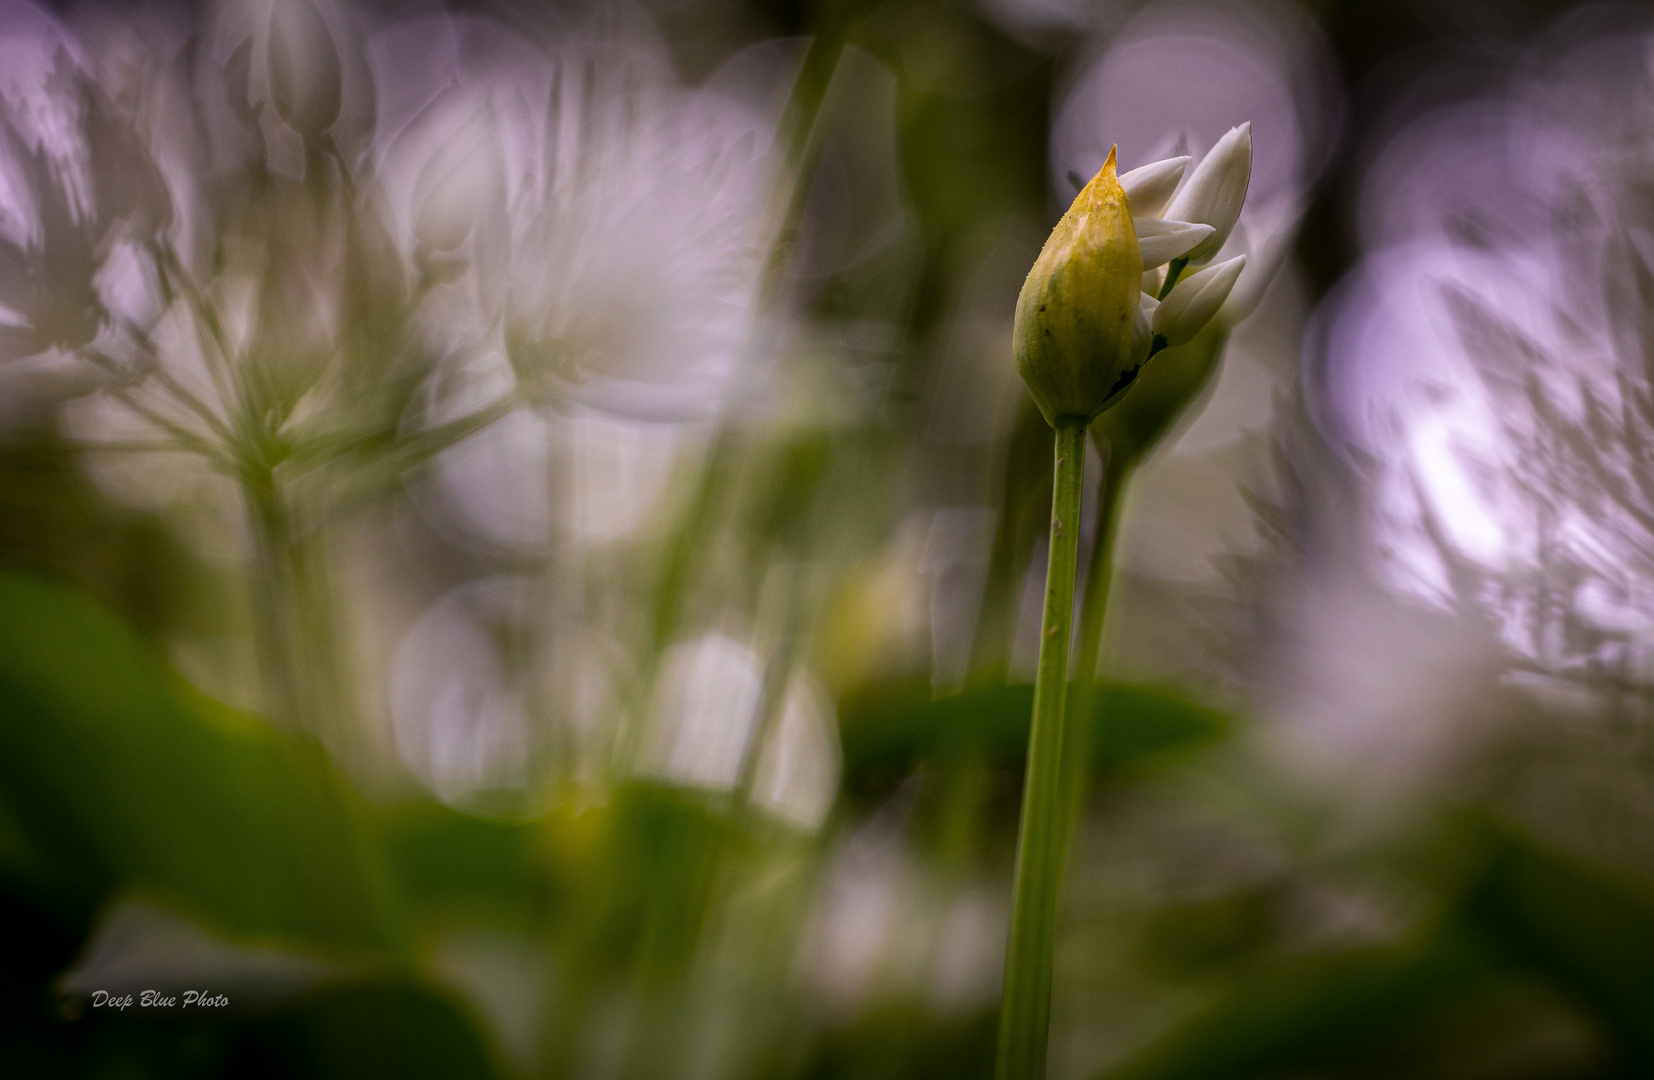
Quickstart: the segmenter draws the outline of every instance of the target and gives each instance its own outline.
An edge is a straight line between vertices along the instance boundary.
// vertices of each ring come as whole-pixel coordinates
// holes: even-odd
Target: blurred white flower
[[[709,412],[739,363],[752,320],[768,242],[769,132],[740,106],[711,94],[693,94],[666,83],[653,64],[631,58],[581,55],[560,60],[549,105],[546,141],[531,201],[516,207],[506,325],[507,350],[531,397],[577,388],[586,401],[621,412],[672,417]]]
[[[534,62],[465,71],[388,147],[387,184],[407,193],[405,213],[412,246],[426,270],[453,271],[462,245],[480,331],[498,335],[525,397],[543,409],[575,403],[637,417],[678,419],[712,414],[729,386],[750,336],[764,261],[770,246],[774,124],[728,96],[678,85],[664,57],[637,42],[574,39],[563,42]]]

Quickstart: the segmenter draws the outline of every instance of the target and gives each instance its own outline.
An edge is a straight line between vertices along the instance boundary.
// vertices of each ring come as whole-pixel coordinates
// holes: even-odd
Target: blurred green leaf
[[[1499,843],[1480,884],[1471,892],[1466,905],[1467,917],[1494,936],[1515,963],[1561,986],[1593,1009],[1611,1030],[1618,1049],[1637,1075],[1654,1074],[1654,895],[1603,868],[1547,849],[1516,832],[1500,830]]]
[[[992,1076],[998,1010],[975,1011],[958,1017],[942,1017],[914,1003],[894,1003],[875,1008],[852,1024],[826,1035],[813,1049],[805,1075],[812,1078],[853,1077],[860,1080],[967,1080]]]
[[[419,801],[391,808],[376,816],[377,832],[396,885],[411,909],[481,917],[514,925],[530,925],[543,913],[548,900],[547,860],[542,841],[545,823],[486,818],[457,811],[432,801]]]
[[[290,939],[312,947],[383,953],[399,941],[398,920],[368,839],[361,810],[317,747],[287,738],[190,690],[124,622],[85,595],[46,579],[10,574],[0,577],[0,817],[10,820],[0,873],[61,909],[86,914],[113,888],[135,887],[152,892],[198,916],[238,931]]]
[[[1253,969],[1231,982],[1209,1007],[1103,1074],[1108,1080],[1163,1080],[1280,1075],[1359,1058],[1390,1033],[1474,988],[1488,976],[1484,960],[1455,937],[1433,932],[1412,943],[1293,958]]]
[[[1025,754],[1033,696],[1031,685],[1015,684],[965,692],[934,700],[915,701],[916,692],[891,691],[845,707],[841,727],[846,780],[854,785],[873,776],[904,773],[921,759],[970,750],[983,752],[1007,765],[1018,765]],[[1224,736],[1234,724],[1227,714],[1197,703],[1166,687],[1111,681],[1097,686],[1092,718],[1091,758],[1094,768],[1110,771],[1142,766],[1159,756],[1208,744]]]
[[[1210,1006],[1102,1075],[1111,1080],[1171,1080],[1175,1078],[1272,1076],[1293,1071],[1349,1067],[1367,1076],[1373,1061],[1412,1061],[1402,1072],[1415,1076],[1428,1071],[1416,1059],[1450,1050],[1461,1053],[1480,1033],[1475,1025],[1504,1010],[1505,1034],[1543,1020],[1572,1022],[1579,1045],[1557,1050],[1559,1061],[1573,1055],[1589,1075],[1599,1075],[1602,1055],[1612,1055],[1610,1075],[1648,1075],[1654,1052],[1654,898],[1606,869],[1548,850],[1517,831],[1483,822],[1474,826],[1482,869],[1457,902],[1431,927],[1400,944],[1258,960],[1230,973]]]
[[[318,1080],[421,1080],[465,1080],[496,1075],[488,1050],[462,1012],[447,998],[422,987],[399,983],[383,985],[361,984],[319,990],[287,1011],[253,1029],[238,1048],[237,1060],[223,1075],[243,1075],[309,1077]]]

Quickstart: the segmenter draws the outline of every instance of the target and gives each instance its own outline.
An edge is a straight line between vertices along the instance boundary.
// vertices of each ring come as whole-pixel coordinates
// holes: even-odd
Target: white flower
[[[1238,219],[1248,191],[1252,161],[1252,147],[1249,121],[1227,132],[1189,175],[1165,212],[1166,217],[1174,220],[1209,225],[1215,231],[1186,255],[1194,263],[1206,262],[1219,252]]]
[[[514,201],[509,281],[504,300],[505,347],[526,394],[541,404],[571,396],[607,411],[665,418],[706,414],[724,394],[750,334],[772,221],[768,217],[773,132],[752,113],[728,99],[679,87],[653,58],[571,51],[557,58],[539,152],[530,180]]]
[[[1152,324],[1155,335],[1165,339],[1168,346],[1180,345],[1192,339],[1219,311],[1246,264],[1246,256],[1242,255],[1204,269],[1180,280],[1153,312]]]

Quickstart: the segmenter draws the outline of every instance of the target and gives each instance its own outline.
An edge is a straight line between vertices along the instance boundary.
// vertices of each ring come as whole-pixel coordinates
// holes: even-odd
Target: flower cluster
[[[1213,264],[1239,218],[1250,178],[1252,153],[1249,123],[1228,131],[1192,171],[1189,156],[1171,157],[1117,176],[1113,150],[1101,171],[1081,191],[1048,240],[1022,289],[1016,312],[1015,348],[1018,368],[1047,421],[1071,415],[1089,421],[1122,399],[1147,361],[1159,351],[1191,341],[1220,311],[1247,263],[1244,254]]]

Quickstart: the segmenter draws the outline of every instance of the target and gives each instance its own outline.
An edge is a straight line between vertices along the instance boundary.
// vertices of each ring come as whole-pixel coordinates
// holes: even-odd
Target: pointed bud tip
[[[1117,170],[1117,146],[1112,146],[1104,164],[1084,187],[1081,194],[1088,194],[1093,198],[1105,195],[1113,195],[1124,196],[1124,190],[1121,186]]]

